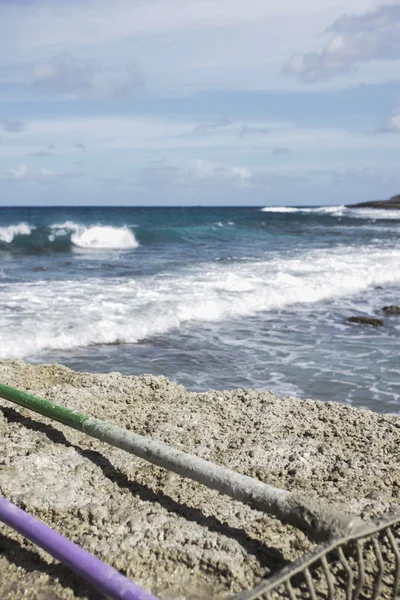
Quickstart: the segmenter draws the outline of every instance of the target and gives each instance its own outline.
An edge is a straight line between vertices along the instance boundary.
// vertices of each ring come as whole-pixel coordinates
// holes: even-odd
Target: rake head
[[[299,600],[323,600],[395,600],[400,598],[400,512],[367,524],[354,533],[345,537],[336,537],[317,547],[315,551],[292,563],[270,578],[263,581],[254,588],[236,595],[232,600],[275,600],[280,599]]]

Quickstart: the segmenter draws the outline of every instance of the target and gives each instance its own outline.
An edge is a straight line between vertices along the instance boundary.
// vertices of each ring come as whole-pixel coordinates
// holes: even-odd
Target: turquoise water
[[[393,211],[353,210],[337,207],[295,209],[265,208],[69,208],[0,208],[0,359],[19,357],[31,362],[61,362],[75,369],[100,372],[117,370],[127,374],[151,373],[164,375],[194,390],[252,387],[324,400],[333,400],[393,413],[400,412],[400,376],[398,366],[400,318],[385,318],[385,327],[376,328],[347,324],[346,317],[355,314],[377,315],[384,304],[400,304],[400,213]]]

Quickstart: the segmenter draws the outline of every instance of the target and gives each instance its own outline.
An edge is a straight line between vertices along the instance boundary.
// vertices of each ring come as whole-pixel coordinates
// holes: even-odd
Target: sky
[[[276,3],[259,0],[13,0],[0,0],[0,206],[37,205],[312,205],[340,204],[387,198],[400,192],[400,1],[382,3],[375,0],[281,0]]]

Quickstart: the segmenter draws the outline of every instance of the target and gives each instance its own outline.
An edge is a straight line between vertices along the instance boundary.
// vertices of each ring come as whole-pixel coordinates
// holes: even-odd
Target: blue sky
[[[0,6],[0,153],[1,205],[109,204],[128,205],[200,204],[204,205],[337,204],[384,198],[400,192],[400,3],[363,0],[323,0],[280,0],[279,4],[258,0],[49,0],[1,1]]]

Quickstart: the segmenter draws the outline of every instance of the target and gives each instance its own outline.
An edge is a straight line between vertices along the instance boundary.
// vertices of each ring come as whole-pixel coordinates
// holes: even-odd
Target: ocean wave
[[[8,244],[12,243],[16,236],[25,236],[30,235],[35,228],[34,226],[29,225],[25,223],[20,223],[16,225],[11,225],[4,227],[0,227],[0,241]]]
[[[167,244],[182,244],[191,243],[197,239],[193,234],[190,227],[186,229],[172,226],[170,227],[166,226],[164,227],[140,227],[136,230],[141,243],[148,245],[158,244],[162,245]]]
[[[119,228],[108,226],[93,226],[95,227],[84,228],[73,233],[71,237],[71,240],[74,245],[81,248],[90,249],[132,249],[138,247],[138,243],[132,232],[127,227]]]
[[[344,205],[340,205],[336,206],[310,207],[287,207],[281,206],[265,207],[261,209],[262,212],[285,213],[301,213],[324,214],[329,214],[342,216],[346,208]]]
[[[302,212],[302,209],[297,208],[293,207],[268,206],[261,209],[262,212],[284,213],[289,213]]]
[[[278,206],[268,207],[268,206],[261,209],[262,212],[282,213],[296,213],[305,214],[328,215],[341,217],[343,216],[362,219],[376,220],[380,220],[384,219],[389,220],[400,220],[400,210],[394,210],[380,209],[356,208],[347,207],[344,205],[336,205],[332,206],[312,207],[282,207]]]
[[[348,216],[362,219],[379,220],[400,220],[400,210],[380,209],[367,209],[369,208],[352,209],[348,208],[347,211]]]
[[[72,244],[80,248],[87,249],[130,249],[137,248],[139,245],[134,235],[127,226],[116,227],[100,225],[86,226],[80,225],[70,221],[59,224],[55,224],[51,226],[52,234],[49,239],[68,234],[68,232],[72,232],[71,237]]]
[[[156,278],[150,276],[137,279],[95,278],[85,280],[20,282],[17,287],[11,284],[0,284],[0,330],[2,334],[0,358],[33,356],[47,349],[68,349],[95,344],[107,344],[115,342],[135,343],[146,338],[196,323],[213,322],[282,309],[294,305],[307,306],[317,302],[357,295],[376,286],[400,284],[400,249],[392,248],[344,246],[336,249],[312,250],[293,258],[275,256],[269,260],[243,263],[206,263],[184,267],[176,272],[166,272]]]
[[[66,235],[71,231],[77,231],[82,228],[82,225],[77,224],[72,221],[66,221],[66,222],[59,224],[57,223],[50,226],[50,228],[52,231],[54,236],[61,236]]]
[[[7,251],[33,253],[66,252],[74,248],[78,248],[86,250],[112,250],[135,249],[141,244],[147,245],[190,244],[195,243],[204,238],[216,237],[212,226],[198,227],[189,226],[185,227],[177,226],[148,226],[128,225],[118,226],[114,225],[92,224],[85,225],[71,220],[49,225],[33,226],[22,223],[5,227],[0,227],[0,243],[7,244]],[[230,221],[227,225],[234,225]]]
[[[121,227],[100,225],[92,225],[86,226],[69,221],[62,223],[45,226],[37,227],[23,223],[6,227],[0,227],[0,243],[7,244],[7,250],[15,250],[19,252],[38,253],[52,251],[68,251],[72,246],[83,249],[99,249],[103,250],[126,249],[136,249],[139,245],[133,232],[126,226]]]

